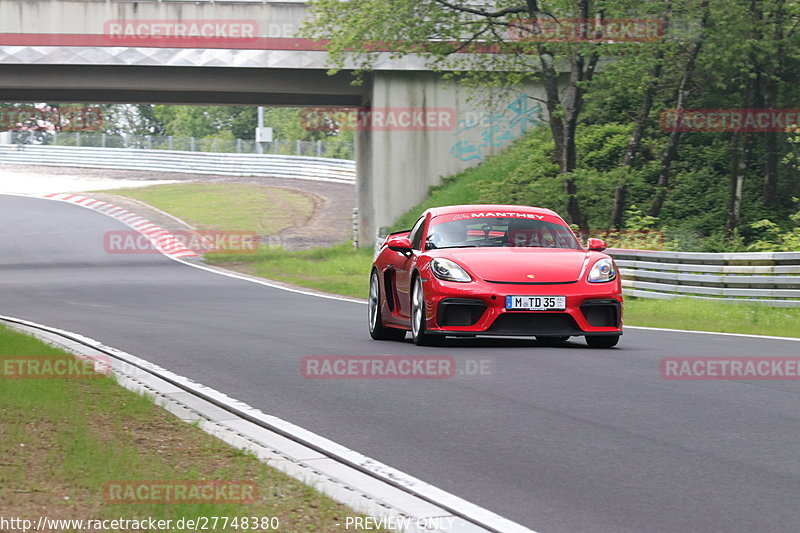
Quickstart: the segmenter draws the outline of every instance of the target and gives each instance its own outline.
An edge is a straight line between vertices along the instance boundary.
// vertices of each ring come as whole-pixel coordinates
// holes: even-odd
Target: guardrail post
[[[316,143],[316,153],[317,157],[321,157],[322,155],[322,142],[321,140],[317,140]]]
[[[107,143],[107,135],[106,133],[102,133],[101,136],[101,147],[105,148]]]
[[[192,137],[190,137],[190,151],[195,151],[196,147],[195,139],[192,135]]]
[[[75,132],[75,146],[79,147],[80,146],[81,146],[80,136],[80,132]]]
[[[241,153],[242,151],[242,139],[238,139],[237,137],[236,142],[236,151],[237,153]]]

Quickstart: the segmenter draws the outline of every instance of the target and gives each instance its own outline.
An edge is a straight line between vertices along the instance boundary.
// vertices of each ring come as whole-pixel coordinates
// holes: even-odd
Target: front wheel
[[[613,347],[619,342],[620,335],[601,335],[599,336],[586,336],[586,341],[589,347],[596,348],[608,348]]]
[[[419,346],[428,346],[440,344],[442,337],[425,333],[426,316],[425,309],[424,293],[421,279],[418,275],[415,279],[412,290],[411,304],[411,314],[412,338],[415,344]]]
[[[382,302],[380,295],[380,283],[377,271],[373,271],[370,280],[370,285],[368,305],[369,331],[371,337],[376,340],[403,340],[405,337],[405,331],[393,328],[385,327],[382,322],[381,314]]]

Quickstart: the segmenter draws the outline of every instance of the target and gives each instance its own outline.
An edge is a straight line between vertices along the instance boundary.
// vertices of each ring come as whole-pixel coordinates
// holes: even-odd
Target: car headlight
[[[591,269],[587,278],[589,282],[594,283],[608,282],[613,280],[617,277],[617,272],[614,264],[612,260],[608,258],[603,258],[596,262]]]
[[[431,263],[431,270],[437,278],[448,281],[461,282],[470,282],[472,280],[465,270],[456,263],[450,260],[441,258],[434,258]]]

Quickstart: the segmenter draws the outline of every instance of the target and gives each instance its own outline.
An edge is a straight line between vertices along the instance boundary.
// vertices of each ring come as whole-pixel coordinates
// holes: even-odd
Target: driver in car
[[[450,221],[435,226],[433,235],[431,240],[435,247],[440,248],[462,246],[466,244],[468,235],[467,230],[467,224],[463,221]]]

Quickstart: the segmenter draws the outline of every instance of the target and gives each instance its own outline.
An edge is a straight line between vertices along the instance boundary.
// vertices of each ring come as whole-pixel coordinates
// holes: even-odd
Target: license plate
[[[506,309],[511,310],[531,310],[535,311],[562,310],[566,308],[566,296],[506,296]]]

